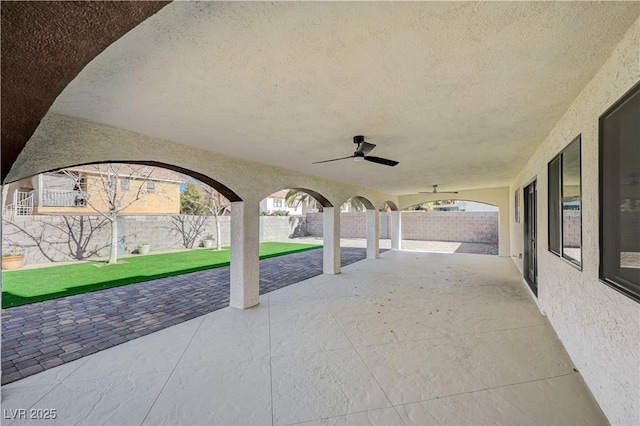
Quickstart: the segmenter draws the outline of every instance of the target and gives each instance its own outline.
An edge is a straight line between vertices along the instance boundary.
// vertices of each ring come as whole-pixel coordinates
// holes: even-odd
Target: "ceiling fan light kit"
[[[353,143],[358,146],[352,156],[338,158],[334,159],[315,162],[311,164],[316,164],[330,162],[352,158],[356,161],[367,161],[388,166],[394,166],[400,163],[397,161],[384,158],[366,155],[377,146],[376,145],[365,141],[363,135],[358,135],[353,137]]]

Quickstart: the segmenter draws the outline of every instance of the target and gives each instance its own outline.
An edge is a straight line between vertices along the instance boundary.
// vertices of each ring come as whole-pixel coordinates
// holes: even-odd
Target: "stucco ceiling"
[[[59,96],[50,111],[169,139],[180,143],[399,194],[429,190],[434,183],[443,191],[508,185],[640,14],[640,2],[541,2],[299,3],[173,2],[124,36],[92,61]],[[316,161],[353,154],[352,137],[358,133],[379,146],[370,154],[401,161],[395,168],[348,160],[312,165]]]

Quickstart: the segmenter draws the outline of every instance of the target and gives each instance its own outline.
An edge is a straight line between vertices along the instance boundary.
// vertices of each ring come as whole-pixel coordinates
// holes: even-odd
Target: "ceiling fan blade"
[[[356,151],[356,154],[360,154],[365,155],[375,148],[376,146],[375,144],[369,143],[365,141],[364,141],[359,144],[359,145]]]
[[[456,191],[438,191],[437,194],[458,194],[458,192]]]
[[[387,159],[373,156],[364,156],[363,158],[364,160],[384,165],[391,166],[395,166],[400,163],[397,161]]]
[[[354,158],[353,154],[352,156],[345,157],[333,159],[321,161],[311,163],[313,164],[316,164],[330,162],[341,160]]]

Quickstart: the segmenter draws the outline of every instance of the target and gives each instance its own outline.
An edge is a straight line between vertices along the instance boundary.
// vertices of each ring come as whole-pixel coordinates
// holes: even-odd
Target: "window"
[[[635,300],[640,302],[640,82],[626,94],[599,118],[599,146],[600,260],[600,278],[603,282]]]
[[[283,203],[282,199],[273,199],[273,206],[274,208],[279,207],[280,209],[283,205]]]
[[[558,156],[549,163],[548,168],[549,189],[548,192],[548,205],[549,219],[548,232],[549,250],[557,255],[561,255],[561,246],[560,237],[561,233],[560,212],[560,169],[561,163],[560,156]]]
[[[130,190],[130,181],[126,179],[122,179],[124,180],[121,180],[121,189],[124,193],[125,192]]]
[[[147,193],[155,193],[155,183],[153,182],[147,182]]]
[[[549,162],[548,167],[549,188],[548,192],[549,200],[548,210],[549,214],[549,250],[576,265],[581,266],[582,227],[581,213],[581,138],[579,135],[557,156]]]
[[[519,187],[515,192],[514,201],[515,220],[516,224],[520,222],[520,206],[519,191]]]
[[[105,178],[104,183],[105,190],[108,194],[117,190],[117,178],[112,176],[108,176],[110,177]]]

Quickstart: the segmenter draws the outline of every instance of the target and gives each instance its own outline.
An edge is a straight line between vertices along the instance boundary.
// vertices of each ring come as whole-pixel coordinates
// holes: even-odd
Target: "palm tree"
[[[323,212],[323,206],[314,198],[309,194],[301,190],[297,189],[289,189],[285,197],[285,201],[288,207],[292,207],[296,209],[302,204],[313,209],[315,209],[319,212]]]
[[[314,198],[309,194],[299,189],[289,189],[285,197],[285,201],[287,206],[295,208],[302,204],[313,209],[315,209],[319,212],[323,212],[323,206]],[[349,207],[349,211],[356,212],[360,212],[366,210],[364,205],[357,197],[351,197],[346,203]]]
[[[343,204],[349,207],[348,208],[347,211],[352,212],[361,212],[366,210],[366,208],[362,202],[357,198],[356,197],[352,197]]]
[[[410,211],[434,211],[434,206],[441,205],[451,205],[455,204],[456,200],[439,200],[441,201],[436,201],[423,203],[414,205],[406,208],[403,210]]]

